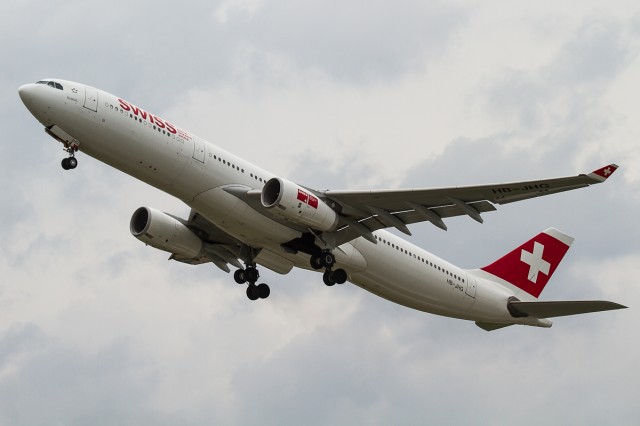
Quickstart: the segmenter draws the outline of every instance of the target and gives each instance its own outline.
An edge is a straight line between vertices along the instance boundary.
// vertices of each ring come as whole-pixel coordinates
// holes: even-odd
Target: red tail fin
[[[482,268],[484,271],[504,280],[537,298],[540,294],[560,263],[574,239],[553,228],[549,228],[493,263]]]

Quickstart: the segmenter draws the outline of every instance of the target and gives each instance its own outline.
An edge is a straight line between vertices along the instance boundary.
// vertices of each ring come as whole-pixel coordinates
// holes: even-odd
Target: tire
[[[64,170],[69,170],[70,167],[69,166],[68,162],[69,158],[65,158],[61,161],[61,165]]]
[[[337,269],[331,273],[331,277],[333,281],[338,284],[343,284],[346,282],[347,278],[347,274],[345,270],[343,269]]]
[[[310,264],[313,269],[318,270],[322,268],[323,267],[322,260],[321,256],[317,255],[312,255],[310,259]]]
[[[244,272],[243,277],[244,275],[245,282],[255,283],[258,279],[259,278],[259,274],[256,268],[252,267],[250,267],[244,270]]]
[[[246,294],[249,299],[253,301],[258,299],[259,297],[257,290],[255,285],[252,284],[247,287]]]
[[[240,269],[239,269],[234,272],[234,279],[238,284],[242,284],[246,283],[246,280],[244,278],[244,270]]]
[[[77,166],[78,162],[76,158],[75,157],[71,157],[66,160],[68,160],[67,164],[68,164],[69,169],[75,169]]]
[[[335,263],[335,256],[330,252],[326,252],[322,254],[321,261],[324,267],[331,268]]]
[[[268,285],[264,283],[257,285],[255,291],[259,298],[264,299],[266,299],[270,294],[270,289]]]
[[[323,280],[326,286],[333,286],[335,283],[335,281],[333,280],[331,272],[327,271],[323,274]]]

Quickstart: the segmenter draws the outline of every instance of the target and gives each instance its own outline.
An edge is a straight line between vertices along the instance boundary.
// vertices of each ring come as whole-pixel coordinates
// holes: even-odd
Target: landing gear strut
[[[347,274],[345,270],[340,268],[335,270],[332,269],[336,262],[335,256],[333,254],[330,250],[322,250],[324,251],[312,255],[310,259],[311,267],[317,270],[324,267],[325,271],[323,275],[323,280],[326,286],[332,286],[335,284],[342,284],[346,282]]]

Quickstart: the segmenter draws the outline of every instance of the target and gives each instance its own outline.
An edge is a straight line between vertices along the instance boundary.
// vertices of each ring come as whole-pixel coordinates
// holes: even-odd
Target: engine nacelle
[[[336,229],[338,222],[338,217],[337,213],[321,200],[295,183],[279,178],[272,178],[265,185],[262,191],[261,198],[261,202],[263,206],[284,219],[300,224],[305,225],[315,230],[324,231],[332,231]]]
[[[203,241],[182,223],[169,215],[153,208],[145,207],[140,207],[133,213],[130,223],[130,230],[133,236],[145,243],[158,249],[183,256],[187,258],[194,258],[200,255],[204,245]]]

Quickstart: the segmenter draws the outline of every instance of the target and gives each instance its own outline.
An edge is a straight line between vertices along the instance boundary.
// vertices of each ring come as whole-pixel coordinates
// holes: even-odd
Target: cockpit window
[[[44,84],[51,87],[55,88],[59,90],[63,90],[63,86],[59,83],[51,81],[42,80],[35,83],[38,84]]]

